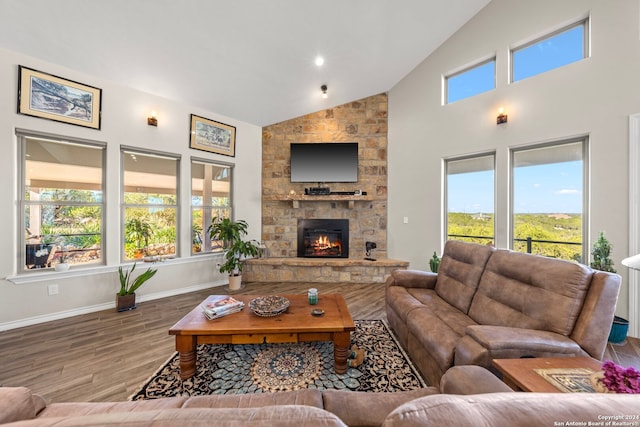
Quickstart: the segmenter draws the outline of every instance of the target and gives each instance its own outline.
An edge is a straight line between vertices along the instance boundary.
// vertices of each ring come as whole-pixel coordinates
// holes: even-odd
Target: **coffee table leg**
[[[195,375],[197,362],[196,345],[197,340],[195,336],[176,336],[176,349],[179,353],[180,367],[180,375],[181,379],[188,379]]]
[[[349,353],[350,336],[350,332],[338,332],[333,334],[334,354],[334,368],[336,373],[341,374],[345,373],[348,367],[347,360]]]

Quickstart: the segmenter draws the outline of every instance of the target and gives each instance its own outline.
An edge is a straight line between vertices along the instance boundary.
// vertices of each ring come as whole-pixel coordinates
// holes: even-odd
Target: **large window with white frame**
[[[210,241],[208,229],[214,218],[231,218],[232,212],[232,203],[231,194],[233,165],[220,162],[215,162],[199,159],[191,159],[191,204],[192,254],[205,253],[213,251],[222,251],[222,241]]]
[[[495,240],[495,217],[494,213],[495,197],[495,153],[488,153],[469,157],[445,159],[446,193],[446,227],[447,239],[459,240],[484,244],[493,244]]]
[[[511,81],[514,82],[546,72],[583,59],[589,57],[589,19],[584,19],[578,22],[519,46],[511,50]]]
[[[142,150],[131,147],[121,147],[122,181],[122,214],[123,260],[133,260],[141,258],[153,259],[173,257],[178,253],[178,232],[179,170],[180,156],[171,154]]]
[[[35,134],[19,131],[18,136],[21,172],[19,194],[20,215],[24,230],[19,239],[21,259],[18,271],[28,271],[53,268],[60,262],[75,266],[100,265],[104,263],[102,248],[104,232],[104,187],[105,144],[65,137]]]
[[[514,250],[569,260],[581,261],[587,259],[585,251],[587,212],[585,208],[588,204],[587,180],[588,174],[588,141],[586,136],[559,142],[511,150],[512,206],[512,246]]]
[[[448,104],[495,89],[496,85],[496,62],[495,57],[489,59],[472,66],[448,75],[444,77],[444,102]]]

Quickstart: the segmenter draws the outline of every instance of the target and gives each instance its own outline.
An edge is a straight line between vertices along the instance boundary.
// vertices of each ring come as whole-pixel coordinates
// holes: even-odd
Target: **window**
[[[487,154],[468,158],[452,159],[445,161],[446,175],[446,184],[447,238],[457,240],[486,244],[494,244],[494,224],[495,154]]]
[[[191,217],[192,231],[192,254],[222,250],[222,242],[210,240],[207,231],[214,217],[231,218],[231,197],[232,165],[192,159],[191,165],[192,211]]]
[[[587,142],[585,138],[559,143],[512,151],[512,216],[513,238],[512,246],[514,250],[569,260],[581,261],[584,257],[585,226],[586,222],[583,206],[587,206],[585,184],[587,175]]]
[[[19,133],[21,166],[20,195],[21,223],[25,225],[20,241],[21,271],[49,268],[62,261],[75,265],[103,264],[102,254],[104,205],[103,199],[104,183],[105,145],[97,143]]]
[[[589,20],[585,20],[549,35],[512,50],[511,54],[512,72],[512,82],[518,81],[578,61],[587,57],[589,52],[587,24]]]
[[[445,86],[446,92],[445,96],[447,104],[485,92],[496,88],[495,78],[495,58],[472,67],[445,77]]]
[[[130,260],[146,257],[171,257],[177,254],[178,195],[179,157],[160,153],[145,152],[123,147],[121,151],[123,176],[122,181],[123,185],[122,194],[123,206],[122,217],[124,244],[123,259]]]

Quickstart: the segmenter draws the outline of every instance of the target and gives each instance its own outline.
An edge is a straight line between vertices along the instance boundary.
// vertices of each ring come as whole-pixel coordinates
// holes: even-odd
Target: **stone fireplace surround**
[[[267,248],[268,257],[248,261],[243,272],[243,281],[346,282],[383,282],[394,269],[407,268],[409,262],[387,259],[387,93],[370,97],[262,128],[262,241]],[[359,146],[359,162],[358,183],[327,183],[334,192],[364,191],[367,195],[329,195],[313,196],[304,194],[304,189],[318,183],[291,183],[289,151],[291,142],[357,142]],[[349,258],[299,258],[297,252],[297,237],[298,219],[349,219]],[[365,241],[376,242],[377,248],[373,254],[376,261],[364,261]]]

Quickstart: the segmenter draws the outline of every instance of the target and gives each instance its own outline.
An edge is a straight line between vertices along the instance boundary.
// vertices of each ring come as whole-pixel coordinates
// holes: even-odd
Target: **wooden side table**
[[[601,369],[602,362],[590,357],[560,357],[556,358],[531,358],[509,359],[494,359],[493,364],[498,371],[503,375],[502,381],[515,391],[536,392],[553,392],[557,393],[562,391],[535,371],[537,369],[587,369],[595,372]]]

